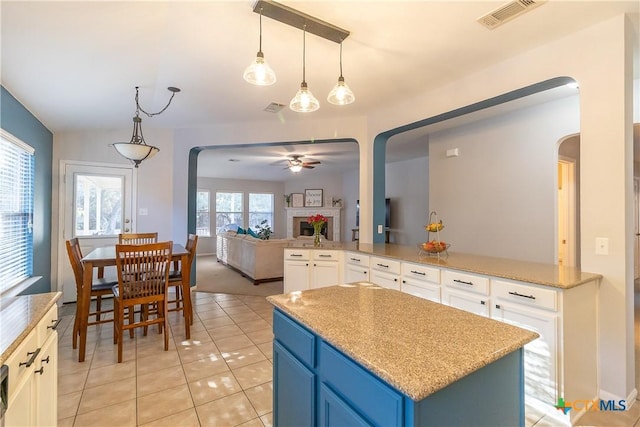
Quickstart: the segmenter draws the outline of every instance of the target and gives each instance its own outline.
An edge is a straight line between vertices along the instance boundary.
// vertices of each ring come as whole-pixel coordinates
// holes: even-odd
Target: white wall
[[[550,263],[556,262],[556,226],[557,146],[560,138],[579,132],[579,96],[574,96],[516,111],[499,117],[436,133],[430,137],[430,205],[445,224],[446,241],[452,244],[451,251]],[[459,157],[445,157],[446,150],[455,148],[459,150]]]
[[[359,198],[359,170],[353,170],[343,174],[343,216],[345,233],[343,239],[345,241],[350,241],[353,235],[352,231],[356,226],[356,205]]]
[[[427,237],[424,227],[428,220],[429,214],[429,157],[425,156],[409,160],[386,164],[385,196],[391,199],[390,226],[390,243],[394,243],[406,245],[414,245],[426,241]],[[442,232],[442,240],[448,241]]]

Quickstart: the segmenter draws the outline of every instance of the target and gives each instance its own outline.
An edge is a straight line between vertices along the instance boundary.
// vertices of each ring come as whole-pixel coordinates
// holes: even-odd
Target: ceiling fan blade
[[[310,166],[307,164],[303,164],[302,167],[307,169],[311,169],[315,168],[314,166]]]
[[[305,165],[310,165],[321,164],[321,162],[319,161],[311,161],[309,162],[304,162]]]

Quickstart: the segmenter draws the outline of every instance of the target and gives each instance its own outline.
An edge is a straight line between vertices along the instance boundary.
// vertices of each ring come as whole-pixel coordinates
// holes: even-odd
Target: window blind
[[[0,294],[33,275],[33,203],[34,181],[34,149],[7,133],[3,131],[0,134],[0,260]]]

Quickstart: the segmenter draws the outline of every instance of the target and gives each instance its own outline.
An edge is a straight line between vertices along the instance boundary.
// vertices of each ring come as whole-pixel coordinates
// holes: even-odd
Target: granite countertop
[[[467,375],[518,349],[538,337],[537,333],[399,292],[367,283],[359,283],[295,292],[267,297],[269,301],[381,378],[414,400],[419,401]]]
[[[417,246],[412,246],[392,244],[365,244],[357,242],[323,242],[318,249],[354,251],[369,255],[391,258],[400,260],[469,272],[564,289],[569,289],[592,281],[601,279],[603,275],[584,272],[575,267],[564,267],[552,264],[540,263],[453,252],[449,251],[448,255],[432,256],[421,254]],[[290,248],[313,249],[313,244],[304,246],[303,243],[294,242],[289,245]]]
[[[5,361],[35,327],[38,323],[61,296],[61,291],[29,295],[3,298],[0,302],[0,364],[4,363]]]

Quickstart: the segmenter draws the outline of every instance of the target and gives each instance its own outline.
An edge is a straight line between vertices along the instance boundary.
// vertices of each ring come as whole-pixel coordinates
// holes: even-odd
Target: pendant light
[[[119,154],[133,162],[137,169],[142,161],[152,157],[160,151],[157,147],[148,145],[146,143],[143,136],[141,124],[140,111],[144,113],[149,117],[160,114],[168,108],[174,96],[180,89],[173,87],[167,88],[172,94],[167,104],[163,109],[156,113],[148,113],[141,108],[139,104],[139,87],[136,86],[136,93],[135,97],[136,109],[135,115],[133,118],[134,127],[132,136],[130,142],[120,142],[111,144]]]
[[[243,76],[244,80],[252,84],[260,86],[268,86],[274,84],[276,81],[276,76],[273,70],[264,59],[264,55],[261,49],[262,37],[262,8],[260,8],[260,27],[259,46],[259,50],[257,53],[255,61],[250,64],[245,70]]]
[[[340,75],[337,83],[334,87],[330,92],[327,98],[328,102],[335,105],[345,105],[353,103],[355,100],[355,96],[351,90],[345,82],[342,73],[342,42],[340,42]]]
[[[305,41],[306,28],[306,24],[303,28],[303,79],[299,90],[291,101],[290,104],[290,109],[296,112],[312,112],[317,110],[320,106],[318,101],[308,89],[305,79],[306,39]]]

